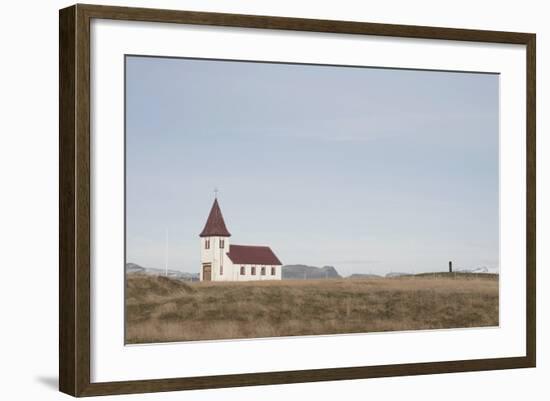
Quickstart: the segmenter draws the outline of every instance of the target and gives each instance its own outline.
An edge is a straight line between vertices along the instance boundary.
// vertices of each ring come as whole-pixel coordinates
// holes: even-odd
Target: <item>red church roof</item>
[[[273,252],[270,247],[264,246],[231,245],[230,245],[229,251],[227,255],[234,264],[245,264],[268,265],[283,265]]]
[[[219,206],[216,198],[215,199],[210,212],[206,223],[204,228],[200,234],[200,237],[217,236],[223,237],[227,237],[232,236],[227,229]]]

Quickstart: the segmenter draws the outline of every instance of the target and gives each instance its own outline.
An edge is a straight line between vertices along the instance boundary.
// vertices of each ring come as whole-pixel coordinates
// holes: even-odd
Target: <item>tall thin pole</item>
[[[168,277],[168,232],[166,227],[165,230],[165,276]]]

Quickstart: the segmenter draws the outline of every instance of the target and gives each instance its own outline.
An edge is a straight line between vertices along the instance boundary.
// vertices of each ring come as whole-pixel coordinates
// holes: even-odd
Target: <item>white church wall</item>
[[[229,243],[228,238],[224,238],[225,241],[223,250],[218,247],[218,251],[219,260],[223,266],[223,274],[220,274],[220,269],[218,265],[218,272],[216,280],[219,281],[235,281],[236,279],[235,270],[234,272],[235,267],[227,255],[229,248]]]
[[[226,254],[228,251],[230,244],[229,237],[200,237],[201,255],[200,278],[201,282],[203,279],[203,263],[211,263],[211,281],[233,281],[233,273],[232,264]],[[220,240],[224,240],[224,247],[220,248]],[[206,248],[206,242],[210,240],[209,249]],[[223,264],[223,274],[220,274],[220,268]]]
[[[263,265],[241,264],[237,265],[234,265],[234,270],[237,274],[237,281],[253,281],[276,280],[281,280],[281,266]],[[265,267],[266,271],[265,275],[261,274],[261,267]],[[245,274],[243,275],[240,274],[242,265],[245,269]],[[271,268],[275,266],[275,275],[271,275]],[[256,273],[254,276],[252,273],[252,267],[256,267]]]
[[[275,275],[273,279],[278,280],[282,280],[282,266],[274,266],[275,270]]]

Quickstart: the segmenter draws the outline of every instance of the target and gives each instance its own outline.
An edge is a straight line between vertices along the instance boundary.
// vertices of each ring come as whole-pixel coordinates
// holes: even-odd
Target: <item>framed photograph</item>
[[[81,5],[60,10],[60,390],[74,396],[85,396],[534,367],[536,362],[535,271],[535,34],[244,15]]]

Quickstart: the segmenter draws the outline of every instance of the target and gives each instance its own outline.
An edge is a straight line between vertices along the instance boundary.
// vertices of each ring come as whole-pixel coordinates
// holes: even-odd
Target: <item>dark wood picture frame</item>
[[[321,20],[245,15],[86,5],[78,4],[61,10],[59,16],[59,92],[60,158],[59,181],[59,222],[60,226],[59,249],[59,391],[75,396],[85,396],[274,384],[472,371],[534,367],[536,363],[536,273],[535,269],[536,237],[536,202],[535,75],[536,34],[366,23],[360,22]],[[119,20],[157,22],[334,33],[515,44],[526,45],[527,99],[526,139],[527,143],[526,240],[526,356],[516,357],[373,366],[273,372],[112,382],[90,383],[90,120],[90,22],[93,18]]]

